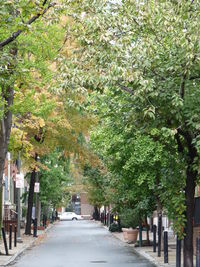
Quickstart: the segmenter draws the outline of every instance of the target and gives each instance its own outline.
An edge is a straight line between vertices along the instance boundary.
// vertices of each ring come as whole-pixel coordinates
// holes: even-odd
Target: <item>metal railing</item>
[[[4,206],[4,210],[3,223],[4,228],[7,233],[9,232],[9,226],[11,223],[12,227],[12,231],[14,232],[15,227],[17,224],[17,212],[9,207],[10,206]]]

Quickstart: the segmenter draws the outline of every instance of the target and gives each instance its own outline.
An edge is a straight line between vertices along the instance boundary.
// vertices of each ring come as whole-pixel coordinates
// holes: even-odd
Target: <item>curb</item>
[[[135,248],[134,244],[130,244],[126,242],[123,241],[111,232],[112,236],[114,237],[121,242],[126,246],[131,247],[131,248],[136,255],[137,253],[137,255],[142,257],[146,259],[152,264],[156,267],[169,266],[167,265],[160,265],[160,263],[156,262],[156,260],[148,254],[142,251],[137,250],[137,248]],[[169,267],[171,267],[170,265]]]
[[[147,253],[143,251],[139,251],[133,244],[129,244],[125,242],[124,242],[119,238],[111,232],[110,232],[114,238],[115,238],[121,242],[125,245],[132,248],[135,254],[137,254],[137,255],[142,257],[146,259],[152,264],[156,267],[174,267],[174,265],[166,264],[162,264],[156,261],[155,258],[154,258]],[[108,227],[97,222],[99,226],[100,225],[103,228],[107,230],[108,230]]]
[[[21,250],[14,254],[5,264],[1,265],[0,266],[1,267],[9,266],[9,265],[14,263],[14,261],[28,249],[34,246],[38,239],[36,238],[34,238],[29,244],[24,246]],[[51,224],[48,228],[46,228],[42,234],[38,236],[38,238],[43,236],[55,225]]]
[[[34,244],[36,241],[37,240],[33,240],[33,241],[23,248],[18,252],[11,257],[12,258],[8,260],[7,263],[6,263],[2,265],[0,265],[1,267],[10,265],[11,264],[21,255],[29,248],[34,245]]]
[[[133,245],[132,248],[135,253],[136,254],[140,256],[141,256],[146,259],[152,264],[157,267],[160,267],[164,265],[160,265],[158,262],[157,263],[155,259],[148,254],[144,252],[140,251],[138,251]]]

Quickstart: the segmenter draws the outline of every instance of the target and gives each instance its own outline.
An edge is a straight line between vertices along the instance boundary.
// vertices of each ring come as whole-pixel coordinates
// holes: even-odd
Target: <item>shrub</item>
[[[140,218],[136,210],[132,209],[125,209],[119,214],[121,221],[121,226],[124,227],[130,228],[129,227],[135,228],[139,225],[140,221]]]
[[[118,232],[119,230],[118,224],[114,223],[112,223],[109,228],[109,231],[112,232]]]

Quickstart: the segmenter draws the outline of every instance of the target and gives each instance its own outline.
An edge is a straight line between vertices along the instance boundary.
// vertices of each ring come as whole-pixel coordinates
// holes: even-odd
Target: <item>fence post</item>
[[[12,247],[12,224],[10,224],[9,227],[9,248],[11,251]]]
[[[199,237],[197,238],[196,239],[196,267],[200,267],[200,237]]]
[[[166,231],[164,231],[164,263],[168,263],[168,232]]]
[[[14,229],[14,247],[17,247],[17,227],[15,224]]]
[[[4,247],[5,249],[6,255],[9,255],[8,250],[7,242],[6,238],[5,231],[4,227],[2,227],[2,234],[4,243]]]
[[[156,238],[157,226],[155,225],[153,225],[153,252],[156,252]]]
[[[158,257],[161,257],[161,242],[162,228],[162,215],[159,214],[158,221]]]
[[[181,240],[177,239],[179,238],[177,236],[176,245],[176,267],[181,267]]]

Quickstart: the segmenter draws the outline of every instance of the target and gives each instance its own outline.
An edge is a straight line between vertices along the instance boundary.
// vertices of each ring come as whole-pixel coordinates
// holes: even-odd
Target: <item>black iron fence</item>
[[[5,231],[5,232],[9,233],[10,224],[11,226],[12,224],[12,232],[16,231],[15,230],[15,226],[17,225],[17,213],[16,211],[12,209],[7,206],[4,206],[4,213],[3,220],[3,224]]]

